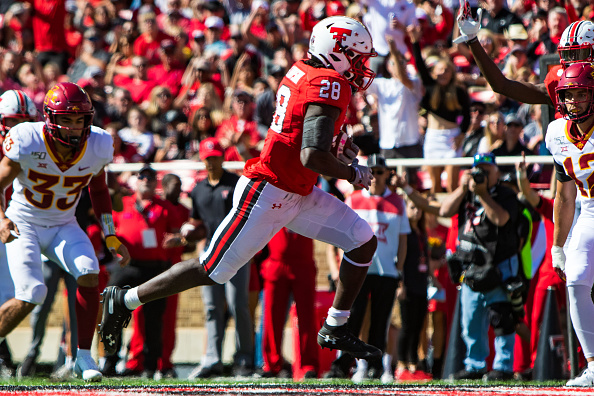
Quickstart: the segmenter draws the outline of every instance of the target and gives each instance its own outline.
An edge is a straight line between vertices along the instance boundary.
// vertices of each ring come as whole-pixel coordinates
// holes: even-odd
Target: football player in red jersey
[[[556,95],[555,90],[564,69],[574,62],[590,62],[594,60],[593,50],[594,46],[594,23],[590,21],[576,21],[569,25],[563,32],[558,47],[561,65],[552,67],[547,73],[544,84],[533,84],[507,79],[483,48],[477,38],[477,33],[480,29],[482,9],[478,9],[476,20],[471,16],[468,0],[460,0],[461,5],[458,20],[458,26],[461,34],[453,43],[467,43],[482,74],[487,80],[494,91],[517,101],[530,104],[545,104],[557,108]],[[557,113],[556,118],[560,118],[560,113]]]
[[[131,311],[144,303],[202,285],[226,282],[283,227],[305,236],[338,246],[345,251],[335,298],[325,323],[318,334],[318,342],[321,346],[345,351],[358,358],[382,358],[380,350],[363,342],[350,332],[346,325],[352,304],[359,291],[376,248],[377,241],[369,225],[345,204],[315,186],[319,174],[345,180],[368,189],[373,177],[369,169],[357,163],[355,151],[349,151],[339,160],[330,153],[332,138],[341,128],[353,90],[365,90],[376,75],[365,66],[367,59],[376,55],[369,32],[359,21],[343,16],[334,16],[321,21],[313,28],[309,49],[310,59],[296,62],[281,82],[277,95],[276,110],[260,157],[248,160],[234,193],[234,207],[217,229],[208,248],[198,260],[189,260],[173,266],[168,271],[131,290],[108,287],[103,294],[104,312],[100,328],[106,351],[112,352],[123,327],[128,322]]]
[[[104,168],[113,158],[113,140],[107,132],[92,125],[94,108],[86,92],[76,84],[65,82],[54,85],[46,95],[44,103],[44,122],[25,122],[12,127],[3,142],[4,156],[0,162],[0,241],[5,244],[11,276],[15,286],[15,296],[0,307],[0,342],[36,307],[44,301],[47,291],[43,279],[41,253],[57,264],[77,279],[76,309],[78,333],[78,347],[74,370],[75,374],[88,381],[100,381],[102,376],[90,352],[99,306],[98,276],[99,266],[94,248],[85,232],[79,227],[74,215],[83,188],[89,187],[94,211],[102,223],[107,246],[122,256],[121,264],[125,265],[129,260],[127,249],[116,237],[111,212],[111,201],[106,183]],[[4,204],[4,191],[12,182],[14,191],[7,209]]]

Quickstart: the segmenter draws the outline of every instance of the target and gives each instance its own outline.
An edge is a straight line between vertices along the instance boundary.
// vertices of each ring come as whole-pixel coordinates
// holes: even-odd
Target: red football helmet
[[[75,84],[70,82],[61,82],[53,86],[48,92],[45,97],[43,108],[46,127],[45,130],[47,134],[64,145],[77,149],[80,149],[89,136],[94,114],[94,108],[88,95],[82,88]],[[84,123],[81,136],[63,136],[60,131],[63,130],[75,130],[72,128],[62,126],[57,123],[57,117],[60,115],[84,115]]]
[[[556,88],[558,108],[559,112],[563,115],[566,120],[570,120],[576,123],[580,123],[584,121],[594,114],[594,68],[591,63],[575,63],[570,65],[563,71],[557,88]],[[573,111],[569,111],[565,103],[565,95],[567,90],[577,88],[586,89],[589,97],[585,100],[573,100],[573,104],[584,103],[589,103],[589,107],[581,113]]]
[[[36,121],[38,120],[38,112],[34,103],[29,96],[20,90],[10,90],[3,93],[0,97],[0,135],[3,136],[11,129],[11,127],[21,122]],[[11,126],[8,125],[10,122]]]

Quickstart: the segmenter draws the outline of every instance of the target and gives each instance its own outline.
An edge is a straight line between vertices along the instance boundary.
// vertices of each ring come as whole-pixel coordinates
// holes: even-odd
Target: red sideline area
[[[338,386],[278,385],[274,384],[266,385],[251,385],[201,385],[177,387],[173,386],[123,387],[107,387],[103,386],[93,387],[82,386],[78,387],[69,386],[59,387],[0,387],[0,395],[26,395],[57,396],[79,394],[83,396],[146,395],[200,395],[223,394],[227,396],[240,395],[334,395],[338,394],[365,395],[416,396],[430,395],[457,396],[505,396],[528,395],[549,396],[594,395],[594,390],[589,388],[577,388],[526,386],[442,386],[438,385],[430,386],[352,386]]]

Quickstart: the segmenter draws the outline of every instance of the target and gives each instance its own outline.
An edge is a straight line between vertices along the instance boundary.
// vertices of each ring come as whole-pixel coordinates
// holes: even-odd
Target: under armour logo
[[[335,34],[331,37],[337,41],[333,50],[335,52],[342,52],[342,47],[341,43],[346,40],[347,36],[351,36],[352,30],[338,27],[331,27],[329,31]]]
[[[272,205],[272,209],[280,209],[282,207],[282,203],[278,203],[280,204],[274,204]]]
[[[107,340],[108,340],[110,346],[115,344],[115,340],[112,338],[112,334],[110,334],[104,338]]]
[[[337,340],[336,338],[329,335],[323,335],[323,337],[326,343],[331,343],[335,345]]]

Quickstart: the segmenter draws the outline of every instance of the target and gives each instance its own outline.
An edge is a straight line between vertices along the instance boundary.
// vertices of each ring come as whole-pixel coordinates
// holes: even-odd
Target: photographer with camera
[[[425,210],[443,217],[451,217],[458,213],[459,248],[448,261],[452,280],[461,282],[461,322],[463,339],[466,347],[465,369],[453,375],[453,379],[481,379],[488,381],[513,379],[513,355],[516,320],[512,306],[508,284],[514,291],[519,268],[517,253],[521,241],[518,233],[519,203],[513,190],[499,184],[499,171],[493,153],[475,155],[472,170],[463,173],[458,188],[446,197],[442,203],[430,203],[399,176],[396,182],[416,205]],[[487,331],[489,322],[495,331],[495,356],[492,372],[486,373],[486,359],[489,353]]]

